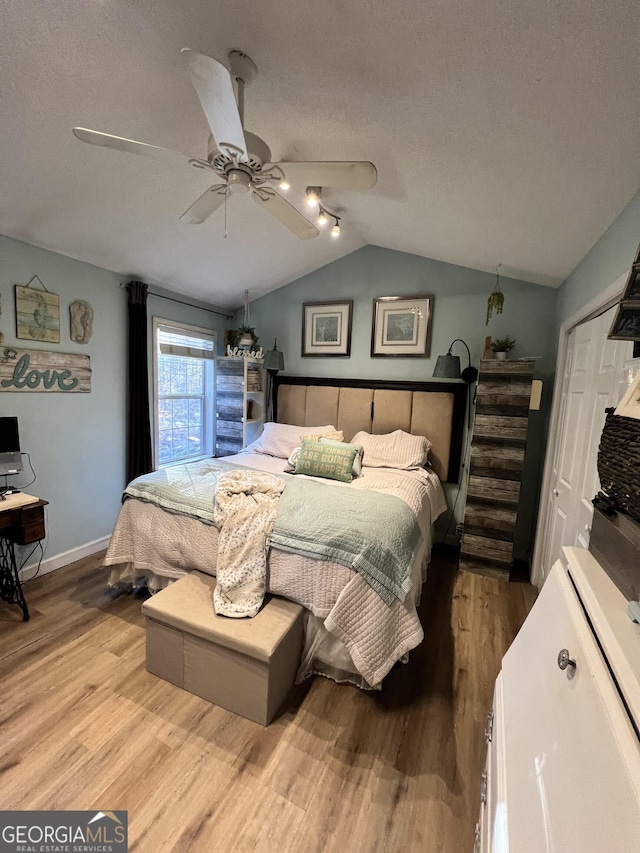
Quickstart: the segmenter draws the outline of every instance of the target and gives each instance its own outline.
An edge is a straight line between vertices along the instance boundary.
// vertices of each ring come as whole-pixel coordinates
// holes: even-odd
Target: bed
[[[364,688],[379,688],[388,671],[422,641],[423,634],[416,610],[430,553],[434,520],[446,509],[441,482],[458,480],[466,388],[462,383],[411,383],[278,377],[275,387],[275,421],[305,430],[328,424],[343,432],[346,443],[359,434],[382,436],[398,431],[415,436],[427,436],[431,443],[428,466],[408,469],[368,466],[365,450],[361,476],[348,483],[323,480],[321,485],[303,487],[322,495],[327,507],[348,501],[353,507],[366,503],[396,500],[409,508],[419,534],[406,569],[408,582],[402,594],[385,598],[366,575],[348,564],[348,560],[331,557],[333,550],[319,555],[308,549],[289,549],[276,523],[268,559],[267,592],[297,601],[307,609],[305,624],[306,641],[298,680],[317,673]],[[146,581],[152,593],[194,569],[215,575],[219,532],[207,513],[214,499],[211,485],[221,473],[239,467],[270,473],[290,483],[288,495],[305,480],[316,481],[315,477],[298,477],[285,473],[287,457],[264,452],[259,439],[238,455],[169,468],[148,476],[150,480],[182,481],[182,487],[193,494],[192,507],[203,506],[202,512],[182,512],[182,506],[149,501],[145,491],[130,489],[123,502],[104,563],[109,570],[109,585]],[[268,427],[264,435],[277,429]]]

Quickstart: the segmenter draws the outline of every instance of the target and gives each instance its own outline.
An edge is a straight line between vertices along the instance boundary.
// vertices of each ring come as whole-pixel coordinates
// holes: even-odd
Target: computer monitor
[[[0,417],[0,474],[5,476],[20,473],[23,469],[20,448],[17,417]]]

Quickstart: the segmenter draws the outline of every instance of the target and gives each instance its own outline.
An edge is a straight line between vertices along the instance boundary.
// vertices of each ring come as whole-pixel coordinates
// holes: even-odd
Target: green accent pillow
[[[295,474],[300,474],[337,480],[343,482],[351,482],[353,478],[353,464],[358,451],[356,447],[337,442],[331,444],[327,444],[316,441],[303,440],[301,449],[295,465]]]
[[[362,472],[362,464],[364,449],[362,445],[356,444],[351,444],[334,440],[323,436],[319,440],[321,443],[341,447],[353,447],[357,451],[354,460],[352,472],[354,479],[360,476]]]

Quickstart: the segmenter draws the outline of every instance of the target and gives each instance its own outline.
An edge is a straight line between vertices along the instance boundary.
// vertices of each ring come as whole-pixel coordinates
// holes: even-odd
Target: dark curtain
[[[147,285],[139,281],[132,281],[127,284],[128,297],[128,427],[127,482],[153,470],[150,425],[148,371],[147,328]]]

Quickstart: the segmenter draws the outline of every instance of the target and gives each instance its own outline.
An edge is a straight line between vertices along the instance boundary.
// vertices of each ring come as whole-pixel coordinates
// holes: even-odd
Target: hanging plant
[[[498,271],[501,265],[499,264],[496,273],[496,284],[494,289],[489,295],[487,303],[487,308],[486,324],[487,326],[494,313],[497,315],[502,314],[504,302],[504,295],[501,290],[500,287]]]
[[[229,340],[231,347],[238,347],[242,349],[250,350],[257,349],[258,337],[255,332],[255,328],[250,326],[249,299],[249,291],[245,289],[244,296],[244,322],[238,329],[229,331]]]
[[[259,339],[255,332],[255,328],[243,324],[238,329],[230,330],[229,333],[229,342],[232,347],[236,347],[240,345],[241,339],[246,336],[251,338],[252,342],[249,348],[254,349],[257,345]]]

